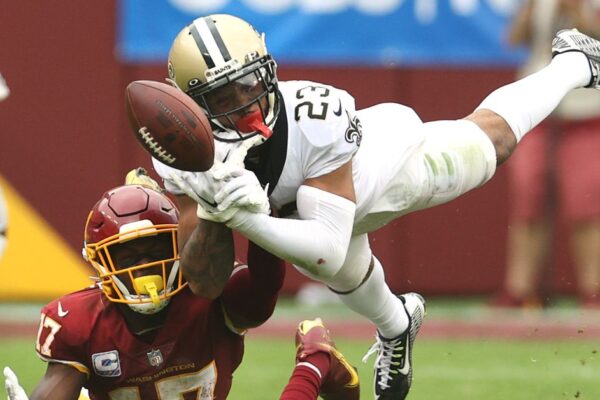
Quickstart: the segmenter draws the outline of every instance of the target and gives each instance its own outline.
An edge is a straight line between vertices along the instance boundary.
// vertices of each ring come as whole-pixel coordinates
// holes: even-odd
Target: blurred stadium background
[[[91,271],[80,257],[83,228],[88,211],[101,192],[122,182],[125,172],[140,165],[150,169],[149,159],[129,133],[124,108],[124,87],[134,79],[163,80],[166,75],[166,53],[177,31],[200,14],[231,13],[245,18],[266,34],[268,48],[278,61],[280,80],[305,79],[331,84],[345,89],[355,96],[358,109],[389,100],[413,107],[423,120],[454,119],[468,114],[493,89],[511,81],[525,50],[509,50],[503,41],[506,24],[520,2],[516,0],[154,0],[110,0],[90,2],[33,0],[25,2],[3,2],[0,16],[0,70],[12,92],[0,105],[0,183],[8,203],[8,245],[0,263],[0,366],[14,365],[30,389],[44,369],[32,350],[40,304],[88,284]],[[542,313],[526,312],[499,313],[488,310],[483,301],[502,286],[507,216],[506,181],[502,167],[490,184],[444,206],[402,218],[371,236],[373,247],[385,266],[389,284],[396,292],[419,291],[431,300],[416,361],[415,399],[494,398],[600,398],[597,377],[600,370],[593,342],[600,334],[600,321],[595,314],[578,310],[568,301],[574,290],[573,264],[567,252],[564,229],[559,223],[553,256],[554,269],[549,283],[554,293],[567,299],[557,308]],[[341,338],[342,348],[356,364],[366,350],[373,332],[338,305],[323,291],[289,268],[282,303],[272,321],[249,337],[249,351],[233,398],[250,398],[244,387],[267,381],[266,388],[281,387],[291,363],[293,353],[292,338],[297,321],[320,314],[332,323],[333,336]],[[361,363],[364,386],[370,388],[370,367]],[[243,259],[245,242],[238,240],[238,248]]]

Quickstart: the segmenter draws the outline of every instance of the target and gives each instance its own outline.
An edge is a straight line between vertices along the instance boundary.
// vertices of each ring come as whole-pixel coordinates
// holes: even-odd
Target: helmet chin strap
[[[265,138],[269,138],[273,133],[271,129],[265,124],[260,110],[256,110],[252,112],[245,115],[237,120],[235,124],[236,127],[240,132],[245,133],[259,132],[261,136]]]

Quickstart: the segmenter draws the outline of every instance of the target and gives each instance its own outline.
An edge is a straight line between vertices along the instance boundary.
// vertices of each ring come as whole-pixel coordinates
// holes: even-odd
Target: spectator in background
[[[545,287],[550,273],[553,229],[556,203],[560,204],[560,213],[568,224],[571,254],[576,268],[579,300],[582,306],[600,307],[600,158],[600,91],[576,90],[567,95],[549,119],[535,128],[539,133],[530,135],[521,143],[508,166],[510,187],[510,228],[508,232],[507,268],[503,291],[492,300],[493,305],[511,307],[533,307],[547,305],[548,299]],[[519,72],[520,76],[526,76],[544,67],[552,57],[547,44],[560,29],[573,27],[593,37],[600,38],[600,0],[527,0],[514,18],[508,37],[512,45],[527,45],[530,49],[530,57]]]

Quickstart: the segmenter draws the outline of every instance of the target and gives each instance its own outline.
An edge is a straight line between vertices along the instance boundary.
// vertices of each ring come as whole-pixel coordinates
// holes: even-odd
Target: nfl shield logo
[[[158,367],[164,362],[162,354],[160,350],[151,350],[151,351],[147,353],[147,355],[150,365],[151,365],[155,367]]]

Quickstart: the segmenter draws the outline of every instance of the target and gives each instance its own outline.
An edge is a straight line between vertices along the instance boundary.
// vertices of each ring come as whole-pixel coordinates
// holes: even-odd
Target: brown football
[[[136,138],[143,148],[155,158],[165,164],[180,170],[191,171],[206,171],[212,167],[214,160],[214,141],[210,123],[201,108],[184,92],[168,84],[154,81],[140,80],[131,82],[126,89],[126,105],[129,123]]]

